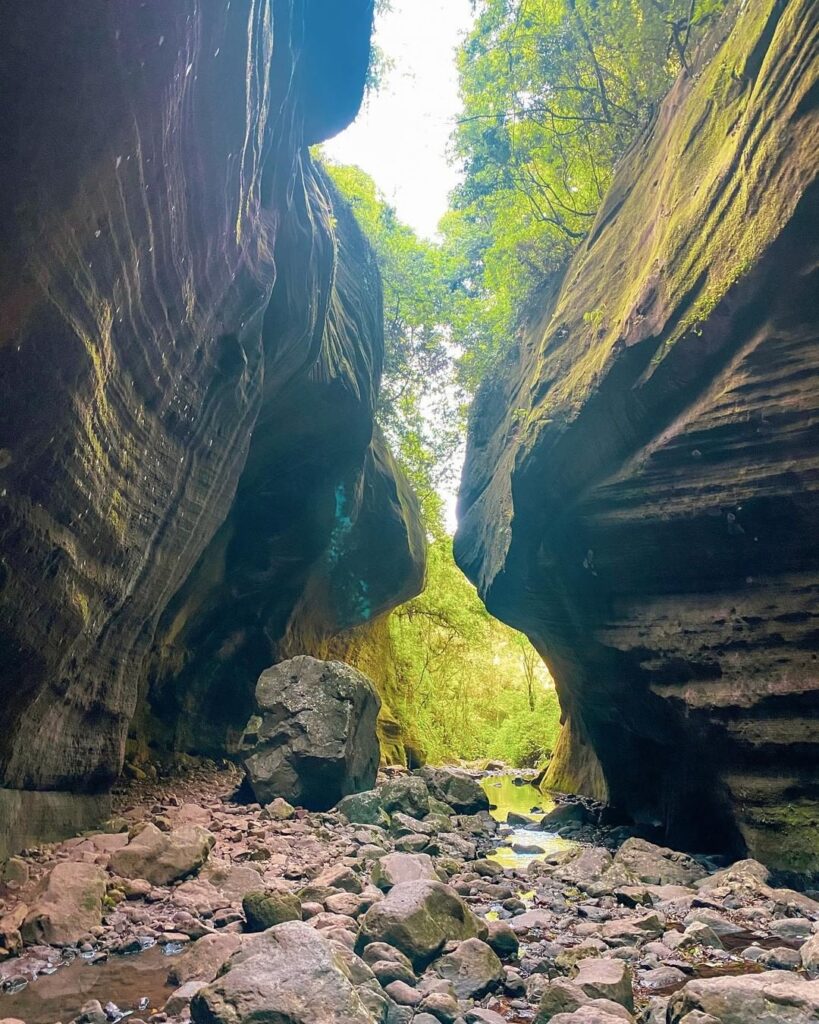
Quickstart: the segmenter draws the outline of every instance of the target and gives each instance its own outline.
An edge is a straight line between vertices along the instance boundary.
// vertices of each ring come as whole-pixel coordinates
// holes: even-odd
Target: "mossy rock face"
[[[249,931],[259,932],[287,921],[300,921],[302,918],[301,901],[296,895],[271,889],[247,893],[242,900],[242,906]]]
[[[345,796],[336,806],[336,810],[345,816],[351,823],[374,825],[384,828],[388,828],[390,824],[390,817],[384,810],[379,792],[375,789]]]
[[[377,262],[353,215],[306,148],[350,123],[362,99],[368,70],[373,3],[200,4],[188,19],[170,2],[150,6],[90,0],[53,13],[49,4],[0,4],[0,63],[16,86],[4,96],[4,127],[19,143],[4,150],[0,274],[0,498],[3,538],[0,590],[3,673],[0,682],[0,791],[99,794],[120,774],[127,736],[136,748],[224,757],[252,712],[253,681],[290,642],[300,654],[336,634],[372,620],[417,594],[423,586],[426,541],[417,501],[374,422],[384,355],[382,293]],[[0,850],[72,834],[38,813],[26,828],[0,829]],[[185,79],[185,104],[167,102],[179,89],[178,53],[199,70]]]
[[[808,872],[819,868],[815,774],[817,687],[814,583],[819,573],[819,482],[814,471],[819,390],[819,284],[817,280],[819,110],[813,0],[761,0],[737,6],[713,30],[691,74],[677,80],[648,130],[623,158],[596,220],[562,277],[544,289],[541,309],[527,323],[473,406],[454,553],[494,614],[526,632],[550,664],[567,723],[545,785],[601,797],[637,820],[663,822],[668,846],[763,855],[774,866]]]

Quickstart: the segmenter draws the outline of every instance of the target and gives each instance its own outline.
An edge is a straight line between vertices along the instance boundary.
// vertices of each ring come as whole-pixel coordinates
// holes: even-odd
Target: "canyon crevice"
[[[819,387],[816,152],[819,139],[817,8],[812,2],[765,2],[746,6],[712,35],[691,75],[682,76],[663,103],[651,127],[622,160],[596,221],[561,280],[550,283],[508,357],[483,387],[472,413],[455,556],[494,614],[529,634],[556,678],[565,718],[564,731],[547,783],[609,800],[635,820],[662,824],[671,845],[748,851],[770,864],[800,871],[818,870],[819,776],[817,772],[819,501]]]
[[[359,110],[368,67],[373,10],[370,0],[338,6],[319,0],[273,0],[233,6],[92,1],[66,14],[61,3],[7,5],[0,15],[3,150],[0,279],[0,646],[0,848],[82,825],[105,810],[104,794],[121,769],[129,728],[136,744],[208,754],[228,750],[246,720],[256,679],[294,630],[318,642],[410,598],[422,585],[425,541],[414,498],[373,425],[384,350],[380,282],[372,251],[306,148],[344,128]]]

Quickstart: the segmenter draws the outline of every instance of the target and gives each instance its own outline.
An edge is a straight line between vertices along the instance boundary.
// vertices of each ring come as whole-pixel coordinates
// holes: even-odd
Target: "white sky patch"
[[[460,109],[454,51],[473,21],[469,0],[392,0],[392,10],[378,17],[375,40],[394,65],[381,89],[368,99],[354,124],[323,147],[335,161],[357,165],[371,175],[404,222],[429,239],[434,237],[439,219],[447,209],[448,194],[458,182],[458,171],[447,162],[446,154],[449,138]]]
[[[392,9],[377,18],[375,40],[394,65],[379,91],[368,99],[354,124],[322,147],[335,162],[358,165],[369,174],[402,220],[420,235],[433,240],[440,217],[447,211],[449,194],[459,181],[459,170],[446,160],[449,140],[461,108],[454,51],[472,25],[471,0],[392,0]],[[457,485],[464,456],[461,450],[452,474],[453,482],[444,492],[447,531],[453,534],[457,522],[455,512]]]

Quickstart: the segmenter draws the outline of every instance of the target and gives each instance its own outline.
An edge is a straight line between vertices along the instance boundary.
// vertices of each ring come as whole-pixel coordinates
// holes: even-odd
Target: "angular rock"
[[[505,920],[487,921],[488,929],[487,944],[493,949],[498,956],[507,958],[516,956],[520,945],[519,940],[513,929]]]
[[[102,902],[106,891],[107,875],[98,865],[69,861],[56,864],[46,877],[43,890],[31,907],[20,929],[23,940],[28,944],[69,945],[101,924],[102,916]]]
[[[150,822],[142,828],[125,847],[114,852],[109,862],[112,871],[126,878],[145,879],[154,885],[166,885],[195,873],[204,865],[215,842],[213,834],[200,826],[190,825],[168,832],[163,832]]]
[[[389,891],[383,900],[369,909],[362,919],[357,946],[362,949],[370,942],[383,942],[392,945],[405,954],[416,968],[426,966],[440,951],[446,942],[477,937],[486,938],[487,926],[480,921],[450,887],[435,881],[417,881],[398,884]]]
[[[380,755],[376,725],[381,702],[372,682],[357,670],[340,662],[326,662],[306,656],[299,656],[270,667],[259,677],[255,694],[258,714],[242,743],[246,751],[244,762],[250,784],[258,801],[266,804],[277,796],[313,810],[325,810],[336,805],[344,795],[373,788]]]
[[[698,1013],[711,1015],[723,1024],[807,1024],[819,1018],[819,983],[806,980],[790,972],[770,971],[762,974],[693,980],[671,997],[668,1008],[668,1024],[681,1024],[687,1014]]]
[[[634,1008],[634,1000],[631,976],[628,966],[621,960],[602,958],[592,958],[579,961],[572,981],[591,999],[607,999],[620,1004],[630,1011]]]
[[[379,1024],[386,1019],[386,1000],[375,978],[363,962],[304,923],[292,921],[279,925],[247,940],[243,948],[232,957],[221,976],[196,994],[191,1003],[191,1016],[195,1024],[252,1024],[265,1020],[286,1022],[290,1024]]]
[[[706,870],[692,858],[668,848],[657,846],[635,836],[626,840],[615,854],[611,874],[621,870],[641,882],[654,885],[673,885],[688,886],[707,875]]]
[[[499,986],[504,976],[503,967],[498,957],[489,945],[477,938],[471,938],[460,943],[453,952],[439,958],[435,963],[434,969],[439,976],[451,982],[459,999],[478,999]]]
[[[371,876],[373,884],[383,891],[387,891],[394,886],[399,883],[421,880],[440,881],[433,864],[431,857],[426,854],[414,854],[395,852],[380,858],[373,866]]]
[[[430,795],[427,783],[419,776],[409,775],[396,778],[383,785],[380,790],[381,802],[385,810],[391,813],[397,811],[414,818],[421,819],[430,812]]]
[[[213,980],[222,966],[242,944],[243,936],[233,933],[224,932],[206,935],[189,945],[182,954],[174,958],[168,973],[168,982],[176,986],[181,986],[193,980],[200,980],[206,982]]]
[[[345,796],[337,803],[336,810],[343,814],[350,822],[362,824],[376,825],[385,828],[389,827],[390,822],[389,815],[384,811],[379,790],[369,790]]]
[[[489,799],[480,783],[466,773],[454,768],[443,767],[435,768],[428,766],[420,769],[419,773],[426,781],[432,794],[457,813],[462,814],[470,814],[489,809]]]
[[[803,968],[812,974],[819,974],[819,932],[806,941],[800,948],[800,956]]]
[[[288,921],[300,921],[302,917],[301,900],[294,894],[277,890],[263,890],[247,893],[242,900],[242,907],[247,923],[248,929],[252,932],[259,932]]]

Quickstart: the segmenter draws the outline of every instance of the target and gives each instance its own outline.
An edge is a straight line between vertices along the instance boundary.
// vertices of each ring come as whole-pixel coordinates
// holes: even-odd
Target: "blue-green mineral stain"
[[[336,579],[337,584],[347,597],[348,605],[354,621],[368,621],[372,615],[372,607],[369,595],[369,583],[352,573],[346,574],[340,564],[347,548],[347,539],[353,528],[354,523],[348,509],[348,499],[345,485],[342,481],[335,487],[335,497],[334,524],[327,550],[328,565],[331,570],[342,568],[341,575],[348,575],[346,580]]]

